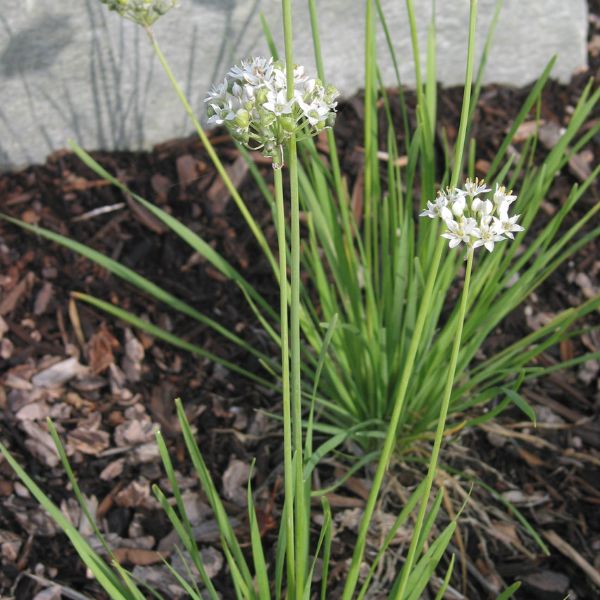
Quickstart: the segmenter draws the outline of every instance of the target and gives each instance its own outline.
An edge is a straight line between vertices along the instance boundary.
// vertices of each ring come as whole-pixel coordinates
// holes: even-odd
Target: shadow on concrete
[[[68,15],[58,15],[46,14],[35,20],[30,27],[18,33],[9,36],[9,42],[0,55],[0,74],[5,77],[12,77],[29,72],[42,71],[52,66],[59,56],[62,50],[73,40],[74,32]]]

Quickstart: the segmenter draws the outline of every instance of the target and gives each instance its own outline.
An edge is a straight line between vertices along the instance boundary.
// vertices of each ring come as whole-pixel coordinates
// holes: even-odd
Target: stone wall
[[[71,136],[88,149],[140,149],[189,132],[191,128],[149,46],[143,30],[109,12],[98,0],[2,0],[3,8],[0,19],[0,169],[43,161],[46,155],[63,146]],[[220,79],[231,64],[248,55],[267,53],[258,16],[263,10],[277,40],[281,44],[280,0],[182,0],[180,8],[169,13],[155,25],[156,33],[177,77],[186,89],[198,114],[204,114],[203,98],[210,84]],[[506,0],[488,65],[486,81],[521,86],[534,80],[554,53],[560,54],[553,76],[563,81],[586,63],[587,4],[585,0]],[[364,2],[357,0],[317,0],[321,18],[321,33],[327,78],[347,96],[362,87]],[[437,78],[445,85],[460,84],[464,73],[469,0],[438,0],[436,12],[438,56]],[[414,84],[412,60],[404,0],[382,0],[400,63],[402,83]],[[312,66],[312,46],[306,1],[295,0],[295,49],[297,62]],[[479,0],[478,47],[482,48],[496,0]],[[431,1],[414,0],[420,32],[421,49],[424,54],[426,29],[431,17]],[[393,86],[395,78],[383,35],[379,38],[382,72],[386,83]]]

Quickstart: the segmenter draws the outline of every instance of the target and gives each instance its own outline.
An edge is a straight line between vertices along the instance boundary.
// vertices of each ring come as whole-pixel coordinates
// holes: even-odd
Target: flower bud
[[[246,130],[249,126],[250,120],[250,116],[247,110],[243,109],[239,109],[236,114],[234,121],[235,125],[241,129]]]
[[[279,120],[280,125],[285,131],[289,133],[293,133],[297,127],[296,120],[289,116],[282,116]]]

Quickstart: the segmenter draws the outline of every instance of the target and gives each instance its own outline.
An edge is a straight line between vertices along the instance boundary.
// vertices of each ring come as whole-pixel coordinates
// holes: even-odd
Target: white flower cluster
[[[150,26],[161,16],[167,12],[172,8],[178,5],[178,0],[101,0],[101,2],[107,5],[109,9],[117,12],[121,15],[143,26]]]
[[[419,215],[443,220],[447,228],[442,237],[449,239],[449,247],[454,248],[464,243],[471,249],[483,246],[491,253],[496,243],[508,238],[514,239],[514,233],[525,230],[517,222],[520,215],[509,216],[508,210],[517,197],[503,187],[497,184],[491,200],[479,197],[491,191],[487,188],[484,181],[468,179],[465,183],[464,189],[457,188],[439,192],[434,202],[427,201],[427,209]]]
[[[338,92],[333,86],[325,85],[318,79],[308,78],[302,65],[294,68],[294,93],[292,99],[288,99],[286,68],[284,64],[271,58],[256,57],[244,61],[230,69],[222,83],[213,87],[205,101],[208,105],[208,123],[226,126],[232,136],[252,150],[262,150],[263,154],[274,159],[274,166],[281,166],[282,148],[294,133],[302,137],[313,136],[325,128],[334,125]]]

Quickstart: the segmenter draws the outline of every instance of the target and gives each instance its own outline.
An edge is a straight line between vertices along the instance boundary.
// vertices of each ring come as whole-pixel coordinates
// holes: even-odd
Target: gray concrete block
[[[150,48],[142,29],[110,12],[97,0],[63,0],[59,3],[42,0],[4,0],[0,21],[0,169],[42,161],[48,153],[64,146],[70,136],[89,149],[141,149],[190,132],[191,127]],[[281,47],[280,0],[182,0],[182,6],[163,17],[154,28],[178,78],[199,114],[204,115],[203,97],[212,83],[221,79],[228,67],[245,56],[268,53],[257,16],[263,10]],[[486,81],[520,86],[534,81],[554,53],[560,55],[553,76],[566,82],[574,71],[586,65],[587,0],[506,0],[489,60]],[[352,0],[316,0],[321,16],[321,36],[328,79],[347,96],[360,89],[363,76],[364,2]],[[469,0],[438,0],[436,10],[438,61],[437,79],[445,85],[461,84],[464,74]],[[405,7],[403,0],[382,0],[400,63],[401,79],[406,85],[414,85],[411,47]],[[295,49],[297,61],[313,69],[311,35],[306,2],[295,1]],[[423,66],[426,32],[431,16],[430,0],[415,0]],[[477,43],[480,51],[493,13],[494,0],[480,0]],[[394,85],[395,78],[384,37],[377,38],[385,84]]]

